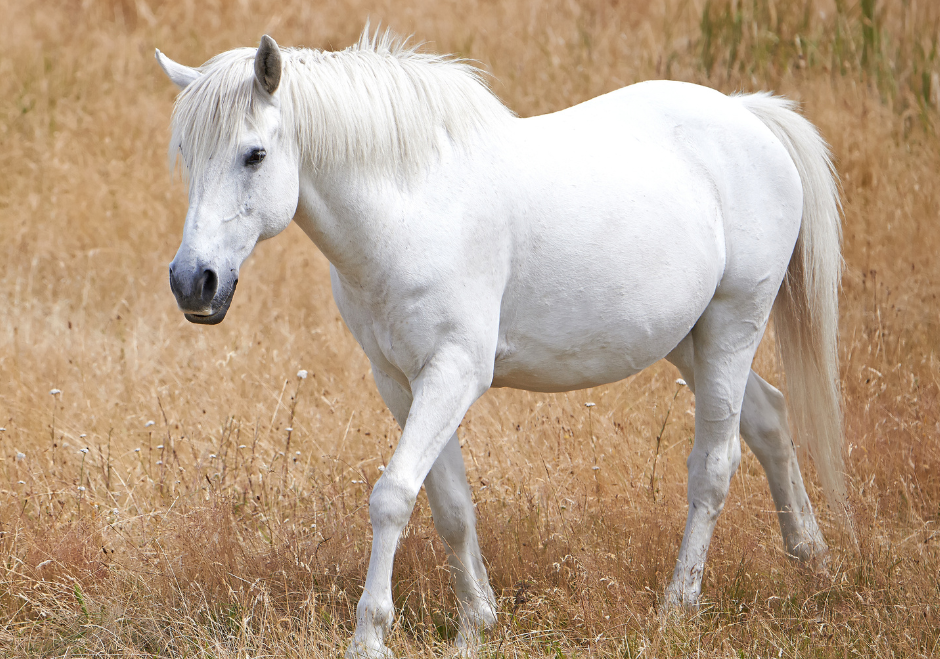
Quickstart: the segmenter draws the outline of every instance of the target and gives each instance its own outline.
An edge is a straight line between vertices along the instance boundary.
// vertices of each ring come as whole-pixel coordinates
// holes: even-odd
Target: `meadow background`
[[[499,603],[499,623],[485,651],[492,656],[936,657],[940,652],[940,142],[940,4],[932,0],[541,0],[365,0],[198,2],[190,0],[1,0],[0,5],[0,568],[0,656],[338,657],[346,647],[368,557],[368,493],[400,434],[372,385],[367,361],[343,325],[331,299],[326,261],[296,227],[260,246],[245,267],[229,317],[218,327],[191,326],[176,309],[165,269],[178,246],[186,207],[185,185],[167,172],[165,150],[175,90],[152,59],[155,46],[190,66],[270,32],[280,43],[338,50],[355,41],[367,18],[425,43],[427,49],[474,58],[490,74],[494,92],[521,117],[557,110],[638,80],[668,78],[704,83],[727,92],[769,89],[798,100],[832,145],[845,193],[845,270],[840,328],[848,475],[860,541],[856,548],[824,504],[808,460],[803,467],[832,552],[829,575],[809,574],[785,557],[764,474],[747,448],[711,545],[701,612],[684,620],[662,620],[658,603],[675,561],[685,518],[685,462],[693,432],[693,398],[664,362],[624,383],[556,396],[491,390],[467,414],[461,435],[478,511],[481,543]],[[400,655],[443,656],[455,634],[455,608],[444,555],[422,494],[398,553],[394,591],[399,614],[390,644]],[[773,351],[766,340],[756,360],[759,373],[779,382]]]

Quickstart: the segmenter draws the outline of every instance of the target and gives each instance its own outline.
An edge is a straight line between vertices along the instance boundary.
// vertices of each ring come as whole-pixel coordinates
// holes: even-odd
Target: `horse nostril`
[[[179,299],[180,293],[180,289],[177,281],[176,280],[174,269],[172,263],[169,267],[169,282],[172,293]]]
[[[215,296],[218,289],[218,276],[213,270],[206,268],[202,273],[196,283],[194,293],[205,306],[209,306]]]

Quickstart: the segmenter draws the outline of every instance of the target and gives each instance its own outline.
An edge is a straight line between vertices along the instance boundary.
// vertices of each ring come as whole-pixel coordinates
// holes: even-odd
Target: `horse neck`
[[[382,238],[390,233],[396,209],[401,207],[403,195],[400,188],[389,181],[368,180],[361,173],[342,169],[323,173],[307,167],[301,174],[298,208],[295,220],[342,276],[362,283],[375,275],[374,263],[384,260],[389,243]]]
[[[296,221],[344,278],[361,288],[384,287],[388,278],[416,268],[415,260],[434,255],[433,241],[441,236],[440,227],[447,226],[459,233],[458,224],[472,220],[462,214],[454,215],[455,209],[504,208],[514,188],[512,170],[505,157],[505,139],[488,135],[467,149],[453,147],[428,164],[422,175],[410,179],[403,173],[381,176],[347,167],[324,173],[308,166],[301,173],[300,196]]]
[[[349,72],[332,73],[333,78],[312,75],[308,67],[290,79],[289,108],[301,164],[301,192],[296,220],[341,274],[359,280],[376,271],[375,264],[394,258],[388,247],[401,241],[401,231],[409,229],[409,215],[433,208],[434,188],[447,189],[449,176],[456,174],[458,179],[498,142],[499,134],[512,124],[514,116],[467,71],[456,66],[442,74],[432,62],[419,62],[415,55],[411,70],[420,71],[427,65],[425,82],[441,95],[432,103],[390,83],[378,82],[372,93],[364,93],[362,85],[331,84]],[[338,112],[320,105],[333,89],[342,105]],[[373,98],[397,94],[398,103],[376,104]],[[360,111],[369,102],[374,115]],[[313,93],[308,85],[322,85]],[[359,80],[377,79],[360,75]],[[341,90],[355,90],[346,96]]]

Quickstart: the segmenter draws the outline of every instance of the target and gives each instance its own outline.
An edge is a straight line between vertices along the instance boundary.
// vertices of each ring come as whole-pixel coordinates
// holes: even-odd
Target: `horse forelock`
[[[253,73],[254,48],[239,48],[216,56],[199,68],[201,75],[179,93],[174,107],[169,155],[171,170],[182,157],[185,172],[195,176],[213,156],[231,149],[237,144],[246,118],[253,119],[255,87]]]
[[[339,52],[282,48],[283,71],[279,92],[282,130],[292,135],[301,157],[320,172],[346,165],[363,172],[409,175],[421,170],[448,140],[459,147],[466,146],[477,132],[496,126],[513,115],[488,89],[479,70],[464,60],[420,52],[387,32],[371,38],[367,30],[357,44]],[[200,68],[202,75],[179,94],[174,110],[170,160],[173,167],[181,155],[190,176],[195,176],[211,157],[236,147],[244,125],[258,121],[256,95],[264,93],[254,84],[253,70],[254,48],[242,48],[219,54]]]

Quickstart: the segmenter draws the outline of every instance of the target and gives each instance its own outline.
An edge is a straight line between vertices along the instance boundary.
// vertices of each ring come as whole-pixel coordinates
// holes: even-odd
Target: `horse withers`
[[[177,64],[157,51],[159,65],[181,90],[174,108],[170,156],[181,158],[189,177],[189,206],[181,245],[170,266],[171,287],[186,318],[196,323],[221,323],[231,303],[240,267],[255,245],[296,221],[328,259],[336,306],[369,358],[379,392],[402,428],[400,442],[370,497],[372,552],[348,657],[391,657],[384,642],[394,615],[391,584],[393,555],[422,483],[450,559],[460,611],[458,646],[470,651],[496,619],[496,603],[478,547],[473,506],[457,435],[458,425],[471,404],[492,386],[561,392],[619,381],[664,358],[675,364],[696,396],[694,446],[688,459],[688,519],[664,605],[668,608],[697,605],[709,542],[740,459],[740,434],[765,468],[787,552],[802,561],[818,561],[827,551],[801,478],[783,395],[751,370],[752,359],[773,311],[796,437],[809,445],[831,505],[844,501],[836,340],[841,230],[837,186],[826,143],[788,101],[765,94],[728,96],[702,86],[664,81],[640,83],[550,115],[518,119],[496,99],[466,62],[420,52],[366,31],[358,44],[340,52],[280,48],[266,35],[258,48],[224,52],[197,69]]]

